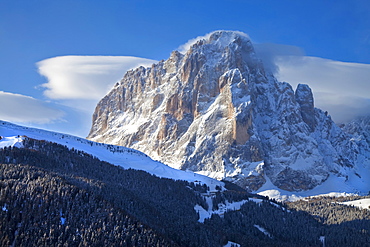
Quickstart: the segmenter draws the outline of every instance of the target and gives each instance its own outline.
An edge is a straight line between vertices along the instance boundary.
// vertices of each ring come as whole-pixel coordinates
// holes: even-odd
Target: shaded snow
[[[198,222],[204,223],[204,220],[209,218],[211,217],[211,213],[203,208],[203,207],[199,205],[195,205],[194,208],[195,211],[199,214],[199,218]]]
[[[222,203],[218,204],[218,210],[212,210],[213,206],[212,201],[212,196],[206,196],[205,198],[208,205],[208,211],[203,208],[203,207],[199,205],[195,205],[194,209],[198,214],[199,212],[199,222],[204,223],[204,220],[210,218],[213,214],[217,214],[222,217],[226,211],[235,211],[240,210],[241,206],[247,202],[251,201],[256,203],[260,203],[263,201],[262,199],[250,198],[248,200],[244,200],[236,202],[230,202],[226,201],[226,205]],[[274,206],[280,207],[280,206],[276,204],[271,202],[271,204],[276,205]]]
[[[240,247],[240,244],[234,243],[236,242],[228,241],[229,242],[225,245],[223,246],[226,247]]]
[[[226,212],[230,210],[234,211],[239,210],[242,205],[246,202],[248,202],[248,200],[244,200],[237,202],[231,202],[226,201],[226,204],[220,204],[218,205],[219,209],[217,210],[212,210],[212,198],[207,196],[206,200],[208,204],[209,208],[208,211],[199,205],[196,205],[194,208],[195,211],[198,212],[200,217],[198,221],[204,224],[204,220],[210,218],[213,214],[217,214],[221,216],[223,216],[225,212]]]
[[[64,225],[66,221],[66,218],[62,217],[60,217],[61,223],[61,225]]]
[[[324,247],[325,245],[325,236],[320,236],[319,240],[320,240]]]
[[[262,227],[258,225],[254,225],[254,227],[255,227],[262,232],[267,236],[271,238],[272,238],[271,234],[265,229]]]

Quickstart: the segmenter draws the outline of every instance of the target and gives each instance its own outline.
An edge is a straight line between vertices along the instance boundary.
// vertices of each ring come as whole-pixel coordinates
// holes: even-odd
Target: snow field
[[[67,146],[68,148],[82,151],[114,165],[123,167],[125,169],[130,169],[143,170],[155,176],[177,180],[184,180],[190,182],[199,182],[208,186],[209,186],[211,191],[216,191],[215,187],[218,186],[222,187],[224,186],[223,182],[192,172],[179,170],[170,167],[160,162],[153,160],[145,154],[139,151],[129,148],[124,147],[99,143],[73,136],[39,129],[24,127],[9,123],[4,121],[0,121],[0,136],[2,137],[0,141],[0,149],[7,146],[22,147],[23,136],[26,136],[30,138],[52,142]]]
[[[344,202],[339,204],[342,204],[352,206],[353,206],[357,207],[361,209],[365,209],[370,210],[370,198],[364,198],[366,199],[362,199],[351,201]]]

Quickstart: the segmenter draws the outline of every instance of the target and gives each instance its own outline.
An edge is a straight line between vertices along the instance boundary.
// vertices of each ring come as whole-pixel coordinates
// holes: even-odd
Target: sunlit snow
[[[26,136],[32,138],[40,140],[45,140],[67,146],[68,148],[72,148],[83,151],[96,157],[103,161],[128,169],[130,168],[138,170],[143,170],[159,177],[168,178],[178,180],[183,180],[191,182],[200,182],[208,185],[212,191],[217,186],[223,187],[223,182],[201,175],[192,172],[188,172],[172,168],[160,162],[152,160],[150,157],[139,151],[125,147],[98,143],[81,138],[69,135],[53,132],[32,128],[24,127],[9,123],[4,121],[0,121],[0,136],[2,137],[0,141],[0,148],[11,146],[22,147],[22,136]]]
[[[362,199],[351,201],[349,201],[341,203],[342,204],[346,205],[353,206],[357,207],[361,209],[365,209],[370,210],[370,198],[364,198],[366,199]]]
[[[306,197],[315,196],[330,196],[335,197],[356,195],[356,191],[360,188],[364,191],[370,180],[366,178],[354,180],[356,183],[347,183],[345,177],[338,177],[334,175],[330,175],[328,179],[320,185],[316,187],[311,190],[305,191],[293,192],[280,189],[273,185],[269,178],[265,175],[266,182],[260,189],[256,191],[258,195],[266,196],[273,199],[280,201],[294,201],[302,199]],[[366,176],[366,174],[363,175]]]

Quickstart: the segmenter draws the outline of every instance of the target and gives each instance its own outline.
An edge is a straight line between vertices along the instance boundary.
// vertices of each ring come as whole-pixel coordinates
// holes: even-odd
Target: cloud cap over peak
[[[218,33],[222,34],[226,34],[230,36],[232,36],[237,35],[245,38],[250,39],[250,38],[247,34],[240,31],[221,30],[217,30],[206,34],[189,40],[184,44],[180,45],[177,49],[180,53],[185,54],[190,48],[193,45],[200,40],[208,40],[210,39],[212,35],[214,35]]]

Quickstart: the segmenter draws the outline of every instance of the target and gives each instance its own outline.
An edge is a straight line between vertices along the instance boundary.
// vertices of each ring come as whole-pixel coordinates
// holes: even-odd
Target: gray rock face
[[[370,145],[370,116],[362,116],[364,117],[359,117],[353,120],[348,123],[342,125],[341,128],[343,131],[351,135],[358,140],[362,140],[366,141],[367,144]]]
[[[311,131],[314,131],[316,124],[316,122],[314,110],[314,101],[312,92],[308,85],[300,84],[299,84],[295,92],[295,96],[296,100],[300,106],[301,110],[301,113],[303,121],[310,127]]]
[[[314,107],[314,99],[310,88],[306,85],[299,85],[295,92],[289,84],[279,82],[271,75],[266,73],[261,62],[256,56],[252,43],[246,35],[238,32],[218,31],[192,45],[184,55],[174,50],[168,60],[154,64],[149,68],[141,67],[127,72],[123,79],[98,104],[93,116],[93,124],[88,138],[95,141],[121,145],[137,149],[175,168],[195,171],[219,179],[227,179],[255,191],[269,180],[280,188],[291,191],[311,189],[325,181],[332,174],[345,177],[347,167],[355,168],[360,156],[365,159],[363,154],[354,155],[356,142],[335,125],[329,116]]]

